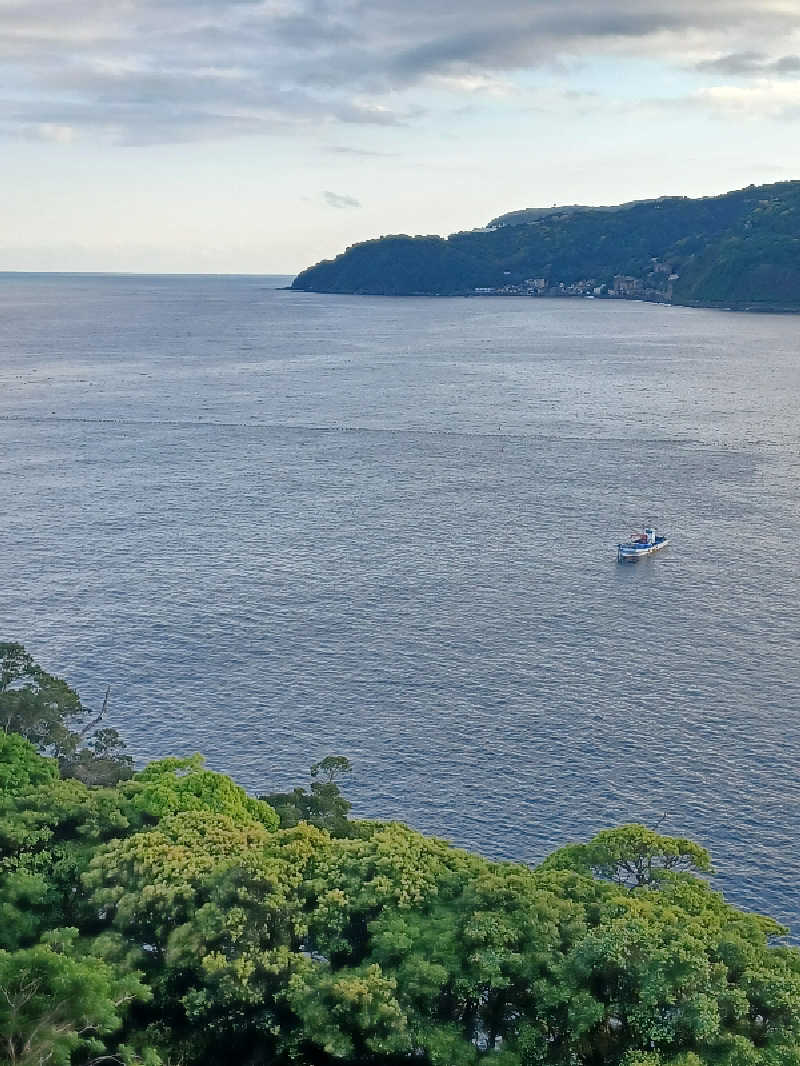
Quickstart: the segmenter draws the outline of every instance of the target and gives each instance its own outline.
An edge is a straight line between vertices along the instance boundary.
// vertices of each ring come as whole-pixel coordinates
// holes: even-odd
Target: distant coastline
[[[726,304],[722,302],[680,302],[644,297],[625,297],[603,296],[596,297],[564,296],[553,295],[540,297],[537,299],[564,303],[590,299],[609,304],[634,303],[645,303],[671,307],[699,310],[714,310],[719,312],[792,315],[800,314],[800,305],[788,306],[763,304],[755,305],[746,303],[736,304]],[[331,292],[320,290],[300,289],[290,285],[281,287],[275,291],[313,292],[323,295],[349,295],[379,297],[398,300],[417,299],[446,300],[450,299],[501,300],[529,300],[525,294],[492,293],[436,293],[416,292],[397,294],[355,292],[351,293]]]
[[[359,295],[424,296],[523,296],[537,299],[591,297],[616,300],[633,299],[699,308],[788,313],[800,312],[800,180],[756,186],[702,199],[671,197],[601,208],[570,207],[516,212],[494,219],[488,226],[443,237],[395,235],[355,244],[338,256],[304,270],[291,283],[292,290]]]

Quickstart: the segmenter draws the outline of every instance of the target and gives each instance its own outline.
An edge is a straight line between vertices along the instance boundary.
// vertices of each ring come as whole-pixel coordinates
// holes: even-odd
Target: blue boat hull
[[[617,557],[619,562],[635,562],[644,557],[655,553],[668,545],[668,537],[656,537],[654,543],[636,543],[634,542],[618,545],[618,553]]]

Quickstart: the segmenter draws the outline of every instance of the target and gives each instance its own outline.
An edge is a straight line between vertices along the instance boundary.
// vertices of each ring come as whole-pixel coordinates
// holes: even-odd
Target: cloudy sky
[[[381,0],[0,0],[0,142],[3,194],[0,198],[0,269],[290,273],[356,241],[386,233],[443,233],[478,226],[506,210],[557,203],[610,203],[665,194],[704,195],[761,182],[800,178],[800,0]]]

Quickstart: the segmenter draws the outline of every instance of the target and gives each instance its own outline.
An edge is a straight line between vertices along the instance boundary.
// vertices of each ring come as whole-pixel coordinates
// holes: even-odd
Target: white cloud
[[[62,144],[70,144],[75,138],[75,130],[70,126],[51,123],[41,123],[37,128],[38,135],[42,140]]]
[[[755,119],[788,119],[800,117],[800,80],[786,81],[779,81],[768,79],[760,79],[751,84],[743,85],[723,85],[710,87],[699,90],[695,95],[695,99],[714,110],[721,113]]]
[[[484,94],[488,96],[501,98],[515,94],[518,90],[508,79],[504,79],[485,73],[467,73],[458,75],[435,75],[432,79],[433,84],[454,92],[473,94]]]

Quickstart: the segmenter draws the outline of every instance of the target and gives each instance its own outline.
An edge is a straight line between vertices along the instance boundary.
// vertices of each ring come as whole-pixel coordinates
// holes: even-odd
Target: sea
[[[319,295],[286,291],[287,277],[0,275],[0,640],[20,640],[46,668],[68,679],[94,709],[110,689],[106,721],[121,730],[138,762],[197,751],[254,793],[307,785],[309,765],[329,754],[347,755],[354,769],[342,786],[359,817],[396,819],[484,855],[534,864],[555,848],[619,823],[638,822],[701,842],[713,853],[716,885],[734,904],[779,918],[800,935],[800,317],[690,309],[626,301],[515,298],[403,299]],[[647,524],[670,536],[669,548],[632,566],[616,563],[616,545]]]

